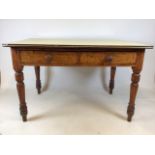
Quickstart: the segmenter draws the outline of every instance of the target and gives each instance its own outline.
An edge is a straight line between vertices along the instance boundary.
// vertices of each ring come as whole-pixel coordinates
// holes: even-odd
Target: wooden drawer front
[[[22,64],[29,65],[44,65],[46,66],[51,65],[60,66],[69,65],[73,65],[77,64],[78,58],[77,54],[72,52],[67,52],[63,53],[59,52],[60,53],[46,52],[39,52],[35,51],[37,52],[29,51],[22,51],[21,54],[21,60]]]
[[[135,63],[136,61],[137,54],[133,52],[134,53],[124,52],[112,52],[114,53],[108,52],[104,52],[106,53],[95,53],[97,54],[91,53],[82,53],[80,59],[80,63],[83,64],[91,65],[91,66],[96,65],[103,66],[118,65],[122,66],[120,65],[130,65]]]
[[[110,66],[114,65],[118,66],[125,65],[133,65],[136,61],[137,54],[133,52],[90,52],[66,52],[49,52],[31,51],[22,51],[20,55],[21,57],[21,63],[25,65],[33,65],[58,66]]]

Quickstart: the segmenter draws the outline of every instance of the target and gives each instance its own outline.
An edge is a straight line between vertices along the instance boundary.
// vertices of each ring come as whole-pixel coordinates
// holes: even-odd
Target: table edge
[[[36,47],[41,48],[39,47],[45,48],[43,47],[47,48],[45,47],[52,48],[104,48],[102,49],[109,48],[128,48],[133,49],[131,48],[136,49],[152,49],[155,47],[150,45],[146,46],[131,46],[115,45],[50,45],[40,44],[36,45],[32,44],[26,44],[28,45],[24,44],[2,44],[3,47],[10,47],[14,48],[19,47],[26,47],[24,48],[30,47],[34,47],[34,48]]]

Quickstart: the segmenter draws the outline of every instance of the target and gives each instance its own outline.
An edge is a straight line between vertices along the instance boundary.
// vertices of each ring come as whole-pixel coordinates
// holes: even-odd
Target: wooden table
[[[3,44],[4,47],[11,47],[11,51],[13,64],[13,67],[15,71],[15,78],[17,82],[17,88],[20,104],[20,113],[22,117],[23,121],[27,121],[27,107],[25,99],[25,92],[23,68],[25,66],[34,66],[36,75],[36,85],[39,95],[41,91],[40,70],[40,66],[96,66],[94,67],[101,66],[107,66],[111,67],[111,77],[109,87],[109,92],[111,95],[114,87],[114,80],[116,68],[118,66],[128,66],[132,68],[133,73],[132,73],[129,104],[127,110],[128,117],[127,120],[131,121],[134,113],[135,105],[135,101],[138,88],[138,83],[140,79],[140,73],[142,69],[144,57],[145,49],[150,49],[154,47],[147,45],[134,42],[121,41],[117,40],[84,40],[60,39],[56,40],[52,39],[25,39],[27,40],[19,41],[7,44]]]

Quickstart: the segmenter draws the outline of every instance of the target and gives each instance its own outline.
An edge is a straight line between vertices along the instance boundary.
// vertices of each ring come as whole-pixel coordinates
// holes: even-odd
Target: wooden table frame
[[[22,117],[23,121],[27,121],[27,107],[25,97],[25,93],[24,78],[23,69],[26,65],[30,66],[34,66],[35,70],[36,78],[36,87],[39,95],[41,92],[40,67],[41,66],[97,66],[103,66],[111,67],[110,79],[109,86],[109,92],[111,95],[114,87],[114,81],[116,69],[117,66],[127,66],[131,67],[133,72],[131,80],[130,97],[127,112],[128,117],[127,118],[128,121],[131,121],[134,113],[135,105],[135,101],[137,93],[139,80],[140,80],[140,74],[142,69],[144,58],[145,48],[154,48],[151,46],[79,46],[70,45],[66,46],[38,45],[31,45],[9,44],[5,45],[5,47],[11,47],[12,58],[13,62],[13,66],[15,73],[15,78],[17,82],[17,88],[20,104],[20,113]]]

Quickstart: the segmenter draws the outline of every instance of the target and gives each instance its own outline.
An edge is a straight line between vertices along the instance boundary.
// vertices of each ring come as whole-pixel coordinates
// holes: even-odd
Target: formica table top
[[[151,49],[154,47],[152,46],[147,44],[136,42],[131,41],[115,40],[96,39],[59,39],[41,38],[29,38],[31,39],[27,39],[13,42],[9,43],[3,44],[3,47],[41,47],[39,46],[46,47],[59,47],[57,46],[64,47],[95,47],[112,48],[140,48]]]

